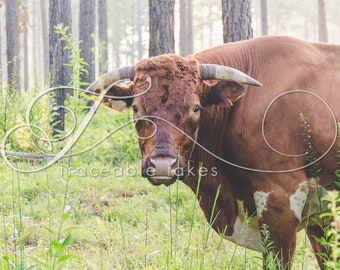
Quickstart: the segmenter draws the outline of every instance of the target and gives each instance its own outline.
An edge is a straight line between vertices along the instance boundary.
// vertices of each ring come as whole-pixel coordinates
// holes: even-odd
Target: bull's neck
[[[196,145],[193,151],[190,164],[193,173],[183,181],[196,193],[198,189],[197,196],[201,207],[204,212],[206,219],[210,222],[214,220],[213,224],[213,228],[217,231],[221,232],[225,229],[227,225],[233,224],[237,215],[237,208],[235,199],[233,195],[232,187],[225,170],[225,164],[214,157],[211,153],[223,158],[223,142],[226,138],[227,124],[231,108],[217,107],[213,106],[203,110],[202,112],[197,142],[206,149]],[[232,227],[229,226],[226,234],[232,234]],[[199,176],[201,173],[201,180],[199,183]],[[200,184],[198,188],[198,183]]]
[[[201,172],[207,172],[202,176],[197,196],[201,207],[208,221],[214,220],[213,228],[218,231],[223,231],[228,226],[226,233],[228,235],[232,234],[233,227],[228,225],[233,225],[238,213],[235,194],[233,187],[232,182],[228,176],[226,164],[218,160],[205,150],[196,145],[191,158],[196,167],[196,176],[188,177],[183,181],[196,193],[198,182],[198,169],[201,163],[202,168]],[[194,56],[200,63],[216,64],[228,66],[235,68],[247,74],[252,77],[257,78],[259,69],[254,66],[257,62],[255,58],[260,56],[254,52],[256,46],[251,46],[246,42],[238,42],[225,44],[199,53]],[[228,121],[232,112],[231,108],[213,106],[209,108],[205,108],[202,114],[197,141],[209,151],[222,158],[226,158],[225,146],[227,138]],[[219,194],[215,204],[216,195],[219,190]],[[211,173],[216,171],[218,173]]]
[[[256,58],[260,55],[257,48],[254,44],[250,45],[248,42],[244,42],[240,41],[242,42],[237,42],[224,44],[201,52],[195,55],[195,57],[199,63],[216,64],[232,67],[237,69],[243,72],[252,77],[256,78],[259,68],[255,66],[258,62]]]

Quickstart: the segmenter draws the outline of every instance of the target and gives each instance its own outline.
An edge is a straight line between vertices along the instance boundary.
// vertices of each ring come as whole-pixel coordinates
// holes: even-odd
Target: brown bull
[[[126,87],[114,85],[107,94],[116,98],[105,97],[105,105],[111,107],[120,99],[133,109],[142,157],[142,175],[155,185],[169,185],[180,179],[194,191],[198,190],[198,200],[207,219],[216,231],[224,234],[227,239],[255,250],[260,250],[261,235],[260,228],[266,224],[276,252],[285,268],[289,268],[296,244],[296,232],[305,228],[321,268],[324,268],[323,261],[317,254],[327,251],[313,238],[322,236],[323,232],[320,226],[311,222],[310,217],[318,214],[312,202],[319,203],[317,188],[327,191],[337,189],[335,171],[337,167],[336,153],[339,142],[337,131],[337,122],[340,118],[340,46],[310,43],[286,37],[262,37],[254,40],[225,44],[185,58],[174,55],[164,55],[142,60],[133,67],[127,67],[107,73],[104,77],[104,87],[122,78],[129,78],[134,81]],[[99,92],[99,85],[96,81],[91,88]],[[199,173],[202,177],[198,189]],[[260,84],[253,77],[264,85],[259,89]]]

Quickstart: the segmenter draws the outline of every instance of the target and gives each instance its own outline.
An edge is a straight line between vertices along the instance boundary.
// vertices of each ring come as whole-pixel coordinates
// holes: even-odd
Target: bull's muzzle
[[[154,185],[159,185],[163,184],[168,186],[175,182],[177,179],[182,180],[184,176],[183,168],[179,164],[177,157],[169,156],[154,156],[149,158],[145,164],[142,169],[142,176],[147,178]]]

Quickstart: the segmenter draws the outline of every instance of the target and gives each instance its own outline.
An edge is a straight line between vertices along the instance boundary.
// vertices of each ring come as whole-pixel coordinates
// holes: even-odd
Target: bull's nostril
[[[156,169],[153,167],[149,167],[151,166],[142,168],[142,176],[148,178],[148,177],[152,177],[155,176]]]
[[[153,174],[154,172],[154,176],[158,176],[173,177],[173,172],[177,164],[177,156],[176,158],[172,157],[157,156],[155,157],[151,157],[149,160],[149,166],[154,168]]]
[[[150,162],[152,166],[153,165],[156,169],[158,165],[159,166],[163,166],[166,165],[170,167],[174,166],[175,164],[176,166],[177,158],[166,158],[162,157],[160,158],[150,158]]]

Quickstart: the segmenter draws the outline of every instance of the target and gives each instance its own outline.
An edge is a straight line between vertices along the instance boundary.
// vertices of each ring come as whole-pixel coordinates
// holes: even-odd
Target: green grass
[[[223,239],[210,228],[197,204],[194,194],[181,183],[170,188],[152,186],[146,180],[139,177],[90,177],[73,175],[67,176],[61,168],[66,164],[58,164],[40,173],[23,175],[10,170],[5,164],[0,163],[1,191],[0,269],[177,269],[262,269],[260,254],[235,245]],[[294,269],[317,269],[314,258],[305,240],[304,234],[299,234],[299,245],[296,253]]]

